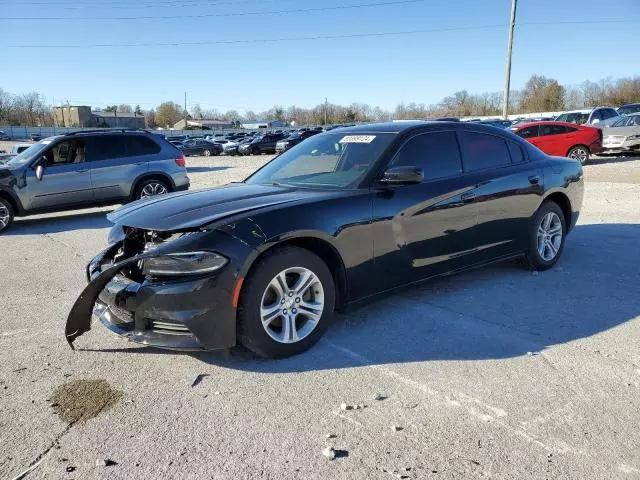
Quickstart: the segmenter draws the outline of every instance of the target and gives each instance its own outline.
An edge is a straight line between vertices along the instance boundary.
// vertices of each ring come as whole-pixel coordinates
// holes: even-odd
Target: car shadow
[[[20,218],[16,218],[13,225],[2,235],[15,235],[46,234],[77,230],[108,228],[112,225],[105,217],[110,211],[103,211],[50,216],[44,216]]]
[[[604,155],[600,154],[599,156],[591,156],[586,166],[593,165],[613,164],[627,162],[631,161],[640,160],[640,154],[612,155]]]
[[[199,166],[191,167],[187,166],[187,172],[190,173],[200,173],[209,172],[222,171],[230,168],[231,167],[225,166],[217,166],[207,167]]]
[[[363,366],[445,360],[494,360],[536,354],[552,346],[587,338],[618,326],[640,315],[640,300],[637,267],[640,263],[640,224],[593,224],[577,226],[569,236],[561,259],[554,268],[545,272],[530,272],[516,260],[473,271],[432,281],[368,303],[364,306],[335,316],[333,323],[318,344],[305,353],[283,360],[263,360],[238,347],[226,352],[188,353],[204,363],[230,369],[266,373],[302,372]],[[99,351],[174,355],[178,353],[146,347],[124,347],[115,349],[104,349]]]

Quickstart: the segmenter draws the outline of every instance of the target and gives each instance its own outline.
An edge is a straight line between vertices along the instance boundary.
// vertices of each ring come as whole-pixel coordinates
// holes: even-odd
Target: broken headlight
[[[166,276],[197,275],[209,273],[219,270],[228,262],[227,258],[216,253],[203,251],[195,251],[197,252],[175,253],[161,255],[144,259],[142,263],[142,271],[145,276],[150,276],[155,277]]]

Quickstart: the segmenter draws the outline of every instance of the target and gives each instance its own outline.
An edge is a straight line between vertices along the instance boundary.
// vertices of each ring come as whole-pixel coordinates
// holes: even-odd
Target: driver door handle
[[[89,171],[89,170],[87,167],[86,169],[82,169],[75,171],[78,173],[85,173]]]
[[[475,192],[473,191],[469,191],[471,192],[466,192],[462,194],[461,195],[461,200],[466,203],[468,203],[472,201],[475,197]]]

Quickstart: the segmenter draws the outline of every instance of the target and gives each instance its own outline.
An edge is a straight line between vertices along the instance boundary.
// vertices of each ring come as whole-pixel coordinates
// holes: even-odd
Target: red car
[[[542,121],[520,124],[510,128],[514,133],[536,146],[545,153],[549,155],[567,157],[579,160],[583,164],[587,163],[591,154],[596,154],[602,151],[602,130],[598,128],[557,121]]]

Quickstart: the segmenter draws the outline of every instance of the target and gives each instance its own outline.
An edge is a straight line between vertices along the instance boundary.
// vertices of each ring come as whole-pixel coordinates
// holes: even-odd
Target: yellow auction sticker
[[[374,135],[349,135],[344,137],[338,142],[341,143],[370,143],[374,140],[376,136]]]

